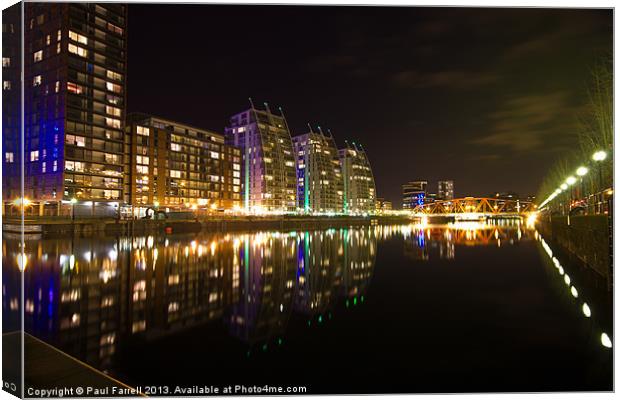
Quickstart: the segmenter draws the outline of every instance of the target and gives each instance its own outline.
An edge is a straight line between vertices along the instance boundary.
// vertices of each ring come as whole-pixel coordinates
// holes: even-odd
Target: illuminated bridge
[[[489,217],[515,217],[526,216],[535,211],[536,211],[536,205],[527,201],[492,198],[465,197],[464,198],[433,202],[433,203],[418,205],[411,211],[414,216],[438,216],[453,217],[456,219],[477,219]]]

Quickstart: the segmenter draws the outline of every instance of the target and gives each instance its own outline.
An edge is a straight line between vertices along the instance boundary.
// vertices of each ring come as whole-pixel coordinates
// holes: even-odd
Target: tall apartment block
[[[230,117],[230,126],[225,130],[227,144],[240,148],[242,155],[242,195],[246,211],[260,212],[267,211],[294,212],[297,206],[296,193],[296,170],[291,137],[287,122],[282,111],[279,116],[273,113],[265,103],[265,110],[259,110],[252,105],[249,109]]]
[[[298,208],[306,212],[343,212],[344,185],[338,150],[332,135],[325,136],[321,130],[314,132],[311,128],[308,133],[293,137],[293,142],[297,167],[297,190]]]
[[[438,181],[438,187],[437,198],[440,200],[452,200],[454,197],[454,182],[451,180],[446,180],[444,181]]]
[[[406,184],[402,185],[403,197],[403,209],[412,209],[419,205],[424,204],[427,196],[426,190],[428,183],[427,181],[411,181]]]
[[[25,198],[60,204],[60,200],[117,202],[123,199],[123,134],[125,110],[126,52],[126,6],[118,3],[25,3],[24,74]],[[15,185],[19,185],[19,169],[8,166],[3,180],[8,182],[8,195],[15,195]],[[19,157],[13,146],[7,146],[3,161],[5,166],[19,162]],[[13,124],[3,131],[4,142],[16,140]],[[5,90],[20,90],[19,82],[10,78],[3,83]],[[11,68],[18,63],[14,53],[7,54],[8,58],[2,65]]]
[[[363,148],[353,143],[351,147],[347,142],[347,147],[339,150],[339,154],[343,176],[344,186],[344,211],[356,213],[359,212],[375,212],[376,191],[374,177],[371,169],[369,160]]]
[[[125,201],[139,210],[149,207],[207,209],[233,209],[241,206],[241,154],[240,149],[225,145],[224,135],[146,114],[131,114],[128,118],[125,139],[126,164]]]

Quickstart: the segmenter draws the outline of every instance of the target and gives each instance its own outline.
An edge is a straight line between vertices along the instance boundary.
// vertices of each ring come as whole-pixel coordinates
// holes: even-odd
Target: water
[[[308,232],[266,232],[135,237],[27,240],[26,247],[25,293],[26,331],[121,381],[135,386],[162,385],[258,385],[307,386],[307,393],[348,393],[612,390],[612,350],[601,345],[602,331],[612,337],[611,296],[601,280],[553,249],[565,275],[560,275],[537,232],[515,223],[502,221],[498,226],[465,225],[432,227],[404,226],[381,226]],[[14,299],[19,282],[15,239],[3,238],[3,324],[6,332],[17,319]],[[587,303],[592,316],[584,316],[583,301]],[[570,286],[563,280],[570,273]]]

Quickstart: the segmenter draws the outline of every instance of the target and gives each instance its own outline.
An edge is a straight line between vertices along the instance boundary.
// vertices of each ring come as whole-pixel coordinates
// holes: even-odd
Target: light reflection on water
[[[518,219],[489,224],[469,222],[438,226],[425,224],[332,229],[321,231],[230,233],[207,233],[195,235],[156,235],[140,237],[118,237],[30,240],[26,241],[25,300],[25,330],[104,371],[113,370],[119,346],[136,338],[154,340],[218,321],[222,322],[229,335],[245,344],[248,354],[256,349],[281,344],[291,318],[302,316],[309,326],[331,320],[333,310],[338,306],[354,307],[365,302],[375,272],[378,243],[395,239],[402,240],[402,257],[412,263],[426,263],[433,260],[458,261],[459,251],[476,246],[514,246],[525,240],[530,241],[538,233],[524,227]],[[16,286],[19,282],[19,273],[16,240],[4,237],[3,242],[3,321],[5,329],[17,320],[18,307]]]

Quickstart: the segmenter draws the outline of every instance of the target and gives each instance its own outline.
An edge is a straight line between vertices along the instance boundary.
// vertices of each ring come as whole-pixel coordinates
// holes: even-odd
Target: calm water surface
[[[613,339],[611,297],[605,283],[543,241],[536,232],[515,223],[504,222],[500,225],[412,226],[383,226],[303,232],[265,232],[135,237],[27,240],[25,325],[28,332],[129,385],[305,385],[310,393],[612,390],[612,350],[601,345],[602,331]],[[16,299],[19,280],[14,238],[3,238],[3,321],[6,332],[17,320]],[[587,302],[591,317],[585,317],[582,303]]]

